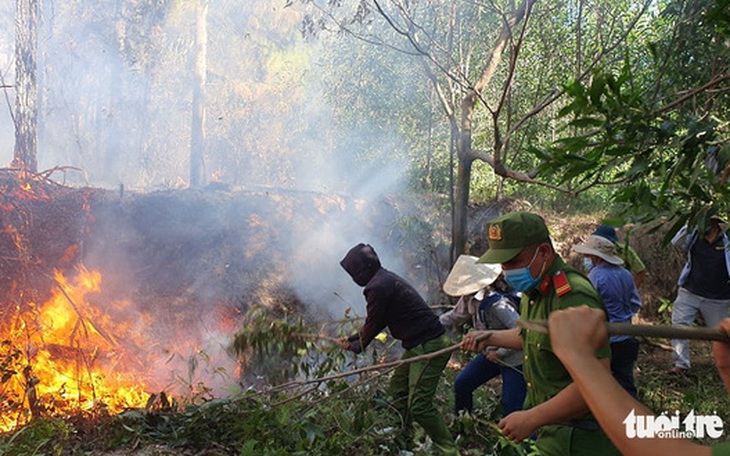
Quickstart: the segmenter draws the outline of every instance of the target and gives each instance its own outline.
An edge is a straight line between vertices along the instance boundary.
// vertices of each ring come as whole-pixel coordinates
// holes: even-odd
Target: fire
[[[126,409],[153,406],[157,393],[174,394],[176,404],[205,400],[239,387],[236,381],[240,376],[238,360],[227,350],[235,329],[239,302],[213,296],[201,298],[195,291],[195,283],[188,289],[166,290],[162,295],[151,293],[142,295],[136,283],[122,285],[127,270],[109,280],[110,289],[102,290],[102,273],[79,266],[83,259],[82,242],[93,234],[96,220],[92,212],[92,205],[98,195],[92,190],[74,190],[49,181],[50,172],[33,174],[20,170],[0,170],[0,271],[3,286],[0,301],[0,432],[12,430],[39,416],[67,416],[75,414],[117,413]],[[51,272],[53,267],[66,270],[76,264],[73,273]],[[59,226],[47,222],[55,217],[62,217]],[[68,219],[82,217],[77,224]]]
[[[130,338],[131,323],[122,323],[111,315],[128,306],[128,302],[93,303],[93,299],[101,289],[101,273],[80,267],[75,278],[71,281],[57,271],[55,275],[56,288],[47,302],[39,306],[31,304],[26,311],[16,308],[10,318],[4,318],[0,330],[0,396],[4,400],[0,406],[0,430],[5,431],[24,423],[38,413],[55,414],[78,410],[102,409],[114,414],[130,407],[143,407],[150,396],[145,391],[145,380],[139,374],[141,360],[136,359],[137,348]]]

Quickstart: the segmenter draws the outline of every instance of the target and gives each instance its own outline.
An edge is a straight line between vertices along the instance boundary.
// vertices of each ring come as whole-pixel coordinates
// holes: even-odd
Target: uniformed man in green
[[[466,350],[480,352],[488,345],[524,350],[524,373],[527,384],[527,394],[524,410],[511,413],[499,422],[499,427],[506,437],[516,442],[535,435],[538,449],[542,455],[618,455],[618,451],[597,424],[570,375],[552,351],[549,336],[534,331],[515,329],[496,331],[473,331],[464,336],[461,347]],[[554,249],[544,220],[536,214],[525,212],[513,212],[500,217],[486,224],[489,248],[479,261],[485,263],[500,263],[508,283],[523,294],[521,305],[521,318],[525,320],[541,319],[546,320],[552,311],[585,304],[606,311],[597,292],[586,277],[563,261]],[[607,344],[595,353],[610,376],[610,350]]]

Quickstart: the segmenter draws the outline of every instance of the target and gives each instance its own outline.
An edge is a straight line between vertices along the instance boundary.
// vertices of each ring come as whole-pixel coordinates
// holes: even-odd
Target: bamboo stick
[[[654,338],[681,339],[688,339],[730,342],[730,338],[724,331],[715,328],[653,325],[649,325],[625,323],[609,323],[607,325],[608,335],[621,335]],[[548,322],[545,320],[519,320],[516,322],[519,327],[529,330],[533,330],[544,334],[548,334]]]

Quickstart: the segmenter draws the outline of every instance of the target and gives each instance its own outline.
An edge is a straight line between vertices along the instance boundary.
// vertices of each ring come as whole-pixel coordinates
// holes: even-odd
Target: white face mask
[[[586,271],[590,271],[594,266],[593,261],[588,257],[583,257],[583,266]]]

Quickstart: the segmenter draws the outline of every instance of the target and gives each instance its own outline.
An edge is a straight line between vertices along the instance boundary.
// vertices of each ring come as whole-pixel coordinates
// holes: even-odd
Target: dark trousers
[[[634,337],[629,339],[617,342],[610,343],[611,353],[611,370],[614,377],[622,387],[634,397],[638,397],[634,379],[634,370],[638,355],[639,343]]]
[[[473,391],[477,388],[496,376],[501,375],[503,382],[501,400],[504,417],[515,410],[522,410],[526,394],[526,385],[522,371],[522,366],[513,367],[494,363],[489,360],[483,355],[478,355],[463,368],[455,380],[454,387],[455,412],[457,416],[461,410],[472,412],[473,402]]]

